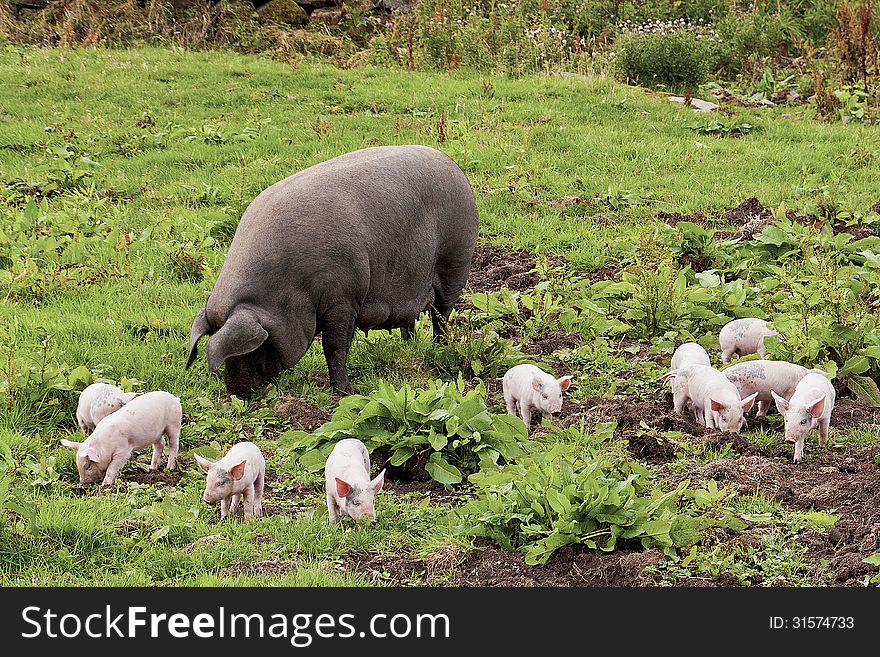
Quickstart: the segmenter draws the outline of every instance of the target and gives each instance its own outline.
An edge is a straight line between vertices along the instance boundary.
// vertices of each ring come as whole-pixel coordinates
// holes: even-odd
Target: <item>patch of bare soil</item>
[[[838,397],[835,402],[831,420],[831,427],[835,429],[842,430],[866,425],[873,426],[880,426],[880,408],[872,407],[856,399],[852,399],[843,397]]]
[[[397,495],[402,495],[410,493],[416,493],[430,496],[432,500],[443,502],[459,501],[463,498],[469,497],[469,492],[460,486],[454,489],[448,488],[435,480],[431,479],[427,481],[412,481],[405,483],[390,481],[386,480],[382,491]]]
[[[757,217],[767,220],[772,220],[773,215],[771,210],[763,205],[757,197],[750,197],[742,202],[738,205],[725,211],[724,216],[729,222],[740,225],[746,224],[752,221]]]
[[[774,498],[788,509],[801,511],[820,510],[841,516],[829,532],[805,532],[801,538],[810,548],[808,558],[819,568],[819,561],[826,560],[833,584],[859,586],[864,575],[876,572],[876,567],[862,563],[862,559],[880,550],[880,468],[875,460],[880,454],[880,447],[850,447],[842,450],[820,449],[808,443],[806,459],[800,464],[793,463],[789,458],[768,458],[758,455],[750,455],[716,461],[697,467],[686,473],[676,473],[673,479],[687,478],[696,483],[713,479],[720,485],[733,485],[742,495],[759,491]]]
[[[282,575],[296,569],[298,566],[297,562],[292,560],[285,560],[272,559],[255,562],[241,562],[233,564],[224,568],[220,572],[221,576],[228,577],[242,575]]]
[[[294,396],[286,396],[280,399],[276,410],[279,414],[288,419],[293,427],[307,431],[312,431],[322,425],[330,419],[330,415],[323,410]]]
[[[406,554],[394,555],[371,553],[355,553],[347,555],[346,568],[365,575],[372,583],[397,586],[416,585],[444,585],[464,587],[506,586],[519,587],[574,586],[647,586],[652,584],[650,577],[643,574],[644,567],[658,564],[663,558],[660,550],[620,550],[610,553],[595,552],[581,546],[568,546],[556,551],[547,564],[536,566],[526,565],[522,554],[504,551],[485,542],[486,546],[467,552],[451,546],[423,559]]]
[[[523,345],[521,349],[524,353],[535,356],[548,356],[562,349],[574,349],[584,344],[586,339],[581,333],[569,333],[558,331],[554,331],[535,337],[529,337]]]
[[[535,256],[525,251],[519,250],[511,250],[496,246],[486,245],[478,245],[474,252],[470,273],[466,289],[471,293],[496,292],[503,288],[514,290],[525,290],[534,287],[540,280],[537,274],[532,272],[537,262]]]
[[[527,290],[535,286],[540,280],[539,276],[532,271],[538,262],[536,256],[523,250],[512,250],[490,245],[478,245],[475,249],[466,291],[473,293],[497,292],[503,288],[519,291]],[[568,259],[560,255],[548,255],[549,266],[564,266]]]

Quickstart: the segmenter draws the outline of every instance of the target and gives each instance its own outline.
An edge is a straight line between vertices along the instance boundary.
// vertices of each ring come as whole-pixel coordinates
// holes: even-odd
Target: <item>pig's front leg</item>
[[[826,418],[821,418],[818,423],[819,435],[819,443],[820,447],[825,447],[827,443],[828,435],[829,437],[830,420],[830,416]]]
[[[243,492],[244,502],[244,515],[247,520],[253,518],[254,512],[254,484],[250,483]]]
[[[229,513],[234,515],[237,510],[241,497],[241,493],[232,495]]]
[[[328,493],[326,497],[327,508],[328,510],[329,524],[334,525],[337,521],[339,516],[337,510],[335,501],[329,493]]]
[[[794,454],[794,462],[798,463],[802,460],[804,452],[804,447],[805,439],[801,438],[795,443]]]
[[[129,460],[130,452],[128,453],[114,455],[105,473],[105,476],[102,482],[102,486],[109,486],[113,484],[126,463]]]
[[[770,405],[770,401],[758,401],[758,408],[757,412],[756,417],[763,417],[767,415]]]
[[[531,418],[531,407],[526,401],[520,400],[519,404],[521,413],[520,416],[524,422],[528,430],[530,430]]]
[[[712,429],[716,428],[713,411],[711,410],[711,406],[707,406],[704,410],[704,426]]]
[[[161,463],[162,455],[165,442],[163,438],[160,437],[153,445],[153,453],[150,468],[151,471],[154,471],[158,469]]]
[[[231,498],[227,497],[220,500],[220,505],[221,519],[225,519],[229,512]]]

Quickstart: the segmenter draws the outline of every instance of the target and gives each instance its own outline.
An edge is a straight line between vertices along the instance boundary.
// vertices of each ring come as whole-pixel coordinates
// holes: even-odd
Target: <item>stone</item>
[[[704,112],[710,112],[719,109],[719,105],[711,102],[702,100],[695,98],[691,98],[689,104],[694,110]],[[667,96],[669,101],[678,103],[688,105],[687,99],[685,97],[673,96]]]
[[[262,21],[289,25],[297,27],[301,26],[308,22],[309,17],[305,9],[292,0],[272,0],[258,8],[258,15]]]

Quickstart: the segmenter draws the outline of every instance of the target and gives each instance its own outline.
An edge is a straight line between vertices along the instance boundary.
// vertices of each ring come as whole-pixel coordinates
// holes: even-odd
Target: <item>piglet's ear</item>
[[[383,469],[370,483],[370,485],[374,493],[374,494],[378,494],[382,489],[384,484],[384,480],[385,470]]]
[[[783,414],[788,411],[790,406],[789,402],[775,392],[771,390],[771,393],[776,403],[777,409]]]
[[[210,469],[213,464],[213,462],[197,454],[193,454],[198,465],[201,470],[207,473]]]
[[[823,414],[826,401],[826,396],[823,397],[809,405],[807,408],[810,413],[812,417],[817,418]]]
[[[63,446],[71,448],[77,451],[79,450],[82,444],[81,442],[72,441],[64,439],[61,439],[61,443]]]
[[[749,411],[752,407],[758,394],[757,392],[750,395],[746,397],[747,398],[742,399],[742,404],[743,412]]]
[[[558,382],[562,391],[564,391],[569,389],[573,377],[569,374],[558,379]]]
[[[236,481],[241,480],[244,474],[247,461],[245,460],[230,468],[229,471],[230,476]]]
[[[724,406],[724,405],[720,403],[713,399],[710,399],[711,410],[716,412],[721,411]]]
[[[542,389],[543,384],[540,378],[536,377],[533,377],[532,382],[532,386],[534,390],[539,391]]]
[[[348,494],[351,489],[351,485],[339,478],[335,478],[337,493],[338,497],[344,497]]]

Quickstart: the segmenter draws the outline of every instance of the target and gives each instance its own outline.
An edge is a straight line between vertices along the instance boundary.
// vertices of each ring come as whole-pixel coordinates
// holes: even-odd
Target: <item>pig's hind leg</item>
[[[179,450],[179,445],[180,427],[173,425],[166,428],[165,434],[167,435],[169,448],[168,454],[167,469],[174,470],[176,466],[176,462]]]
[[[165,443],[164,438],[160,437],[157,441],[153,443],[153,453],[151,461],[150,470],[154,471],[158,469],[161,463],[162,456]]]
[[[265,477],[265,471],[261,471],[256,480],[254,486],[254,514],[259,517],[262,516],[262,504],[264,491]]]
[[[254,509],[255,487],[254,483],[252,483],[247,486],[243,492],[244,504],[244,515],[246,519],[251,519],[254,515]]]

